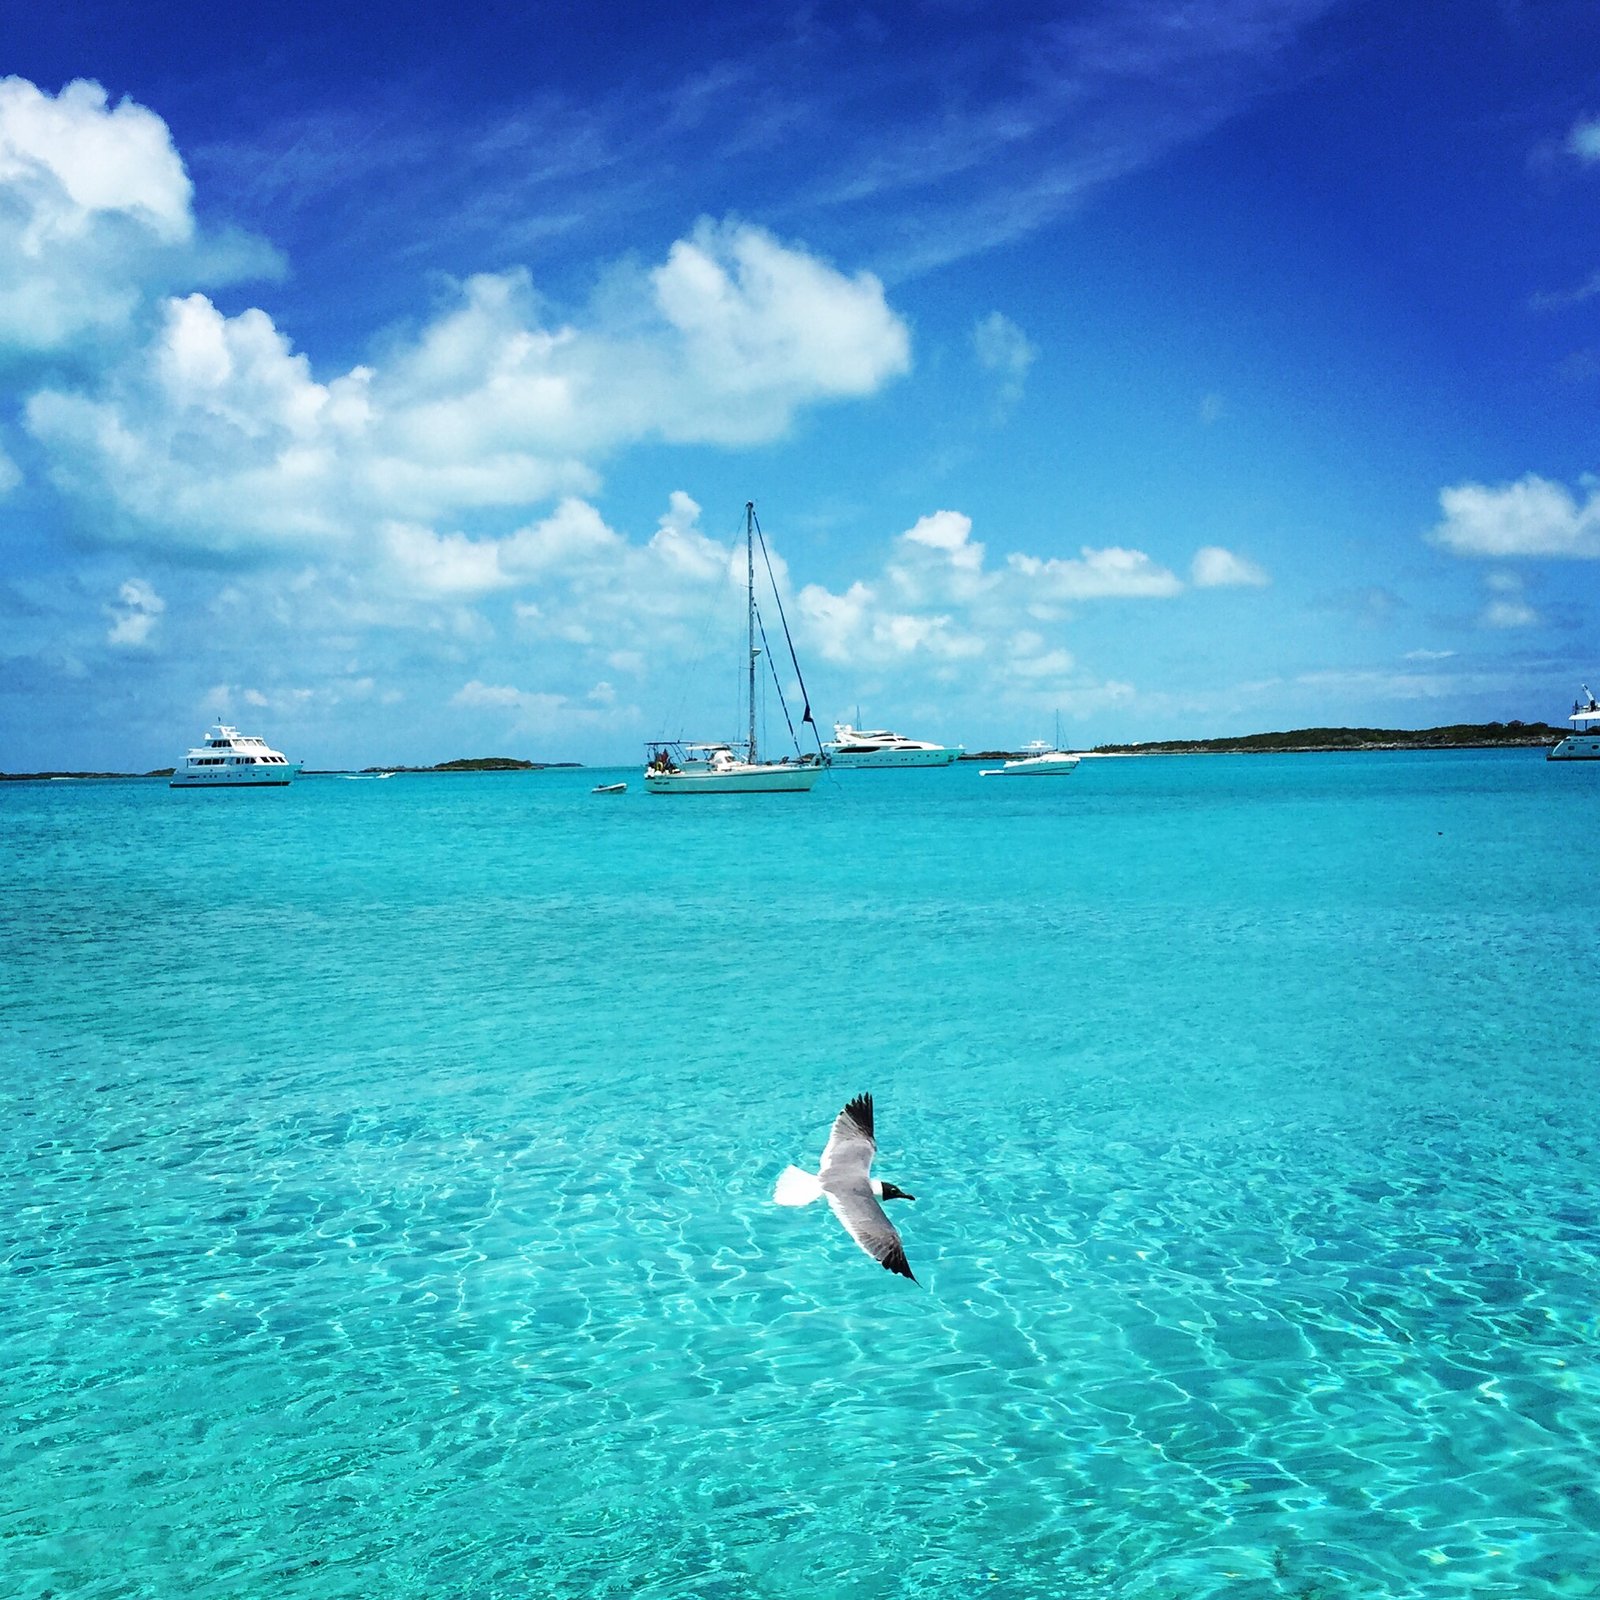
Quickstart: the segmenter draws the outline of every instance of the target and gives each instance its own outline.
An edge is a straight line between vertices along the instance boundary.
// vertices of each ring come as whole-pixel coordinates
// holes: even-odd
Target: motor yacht
[[[1046,741],[1038,740],[1030,743],[1022,756],[1006,761],[1000,768],[981,770],[981,776],[1011,776],[1015,777],[1068,775],[1073,772],[1081,759],[1078,754],[1059,750]]]
[[[860,730],[847,723],[834,723],[834,738],[824,743],[823,750],[831,765],[838,767],[869,767],[944,766],[954,763],[962,756],[964,748],[959,745],[952,747],[916,740],[888,730]]]
[[[188,751],[184,759],[174,770],[169,787],[256,787],[289,785],[300,771],[301,763],[289,761],[282,753],[269,747],[260,737],[241,734],[235,727],[220,722],[209,729],[204,744]]]

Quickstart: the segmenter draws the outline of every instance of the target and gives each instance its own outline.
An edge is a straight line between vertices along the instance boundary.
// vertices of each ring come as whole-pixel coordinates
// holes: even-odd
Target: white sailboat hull
[[[766,764],[737,764],[717,770],[689,770],[674,772],[646,772],[644,781],[647,792],[661,794],[740,793],[765,792],[805,792],[811,789],[824,770],[820,765]]]

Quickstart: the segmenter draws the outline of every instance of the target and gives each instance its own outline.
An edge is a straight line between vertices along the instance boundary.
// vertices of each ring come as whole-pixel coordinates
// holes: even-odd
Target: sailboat
[[[757,528],[753,502],[746,502],[748,729],[742,748],[732,743],[686,743],[670,740],[653,741],[644,774],[646,792],[662,794],[809,792],[824,769],[819,746],[818,755],[767,763],[759,759],[757,743],[756,692],[757,661],[763,651],[757,644],[759,618],[755,595],[754,547]],[[801,723],[815,725],[808,702]]]

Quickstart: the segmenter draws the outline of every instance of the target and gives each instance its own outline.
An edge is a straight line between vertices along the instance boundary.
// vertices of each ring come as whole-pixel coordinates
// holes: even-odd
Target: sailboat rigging
[[[770,763],[759,760],[756,700],[757,660],[767,649],[766,633],[756,604],[754,551],[759,532],[753,501],[746,503],[747,644],[746,649],[748,727],[741,758],[732,744],[659,740],[652,743],[644,777],[648,793],[808,792],[825,767],[818,738],[818,753]],[[801,725],[817,731],[763,536],[760,545],[804,703]],[[792,738],[795,730],[779,684],[778,694]]]

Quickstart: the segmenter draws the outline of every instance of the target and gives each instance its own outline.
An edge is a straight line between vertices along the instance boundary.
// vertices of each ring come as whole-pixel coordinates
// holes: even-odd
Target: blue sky
[[[1561,718],[1581,679],[1600,676],[1595,580],[1600,577],[1600,7],[1561,0],[1459,0],[1449,7],[1327,0],[675,8],[598,2],[514,8],[215,6],[0,0],[0,771],[166,766],[219,714],[316,766],[430,762],[471,754],[630,762],[654,734],[729,735],[740,615],[734,574],[745,499],[758,503],[819,721],[855,718],[981,749],[1062,732],[1074,744],[1334,725]]]

